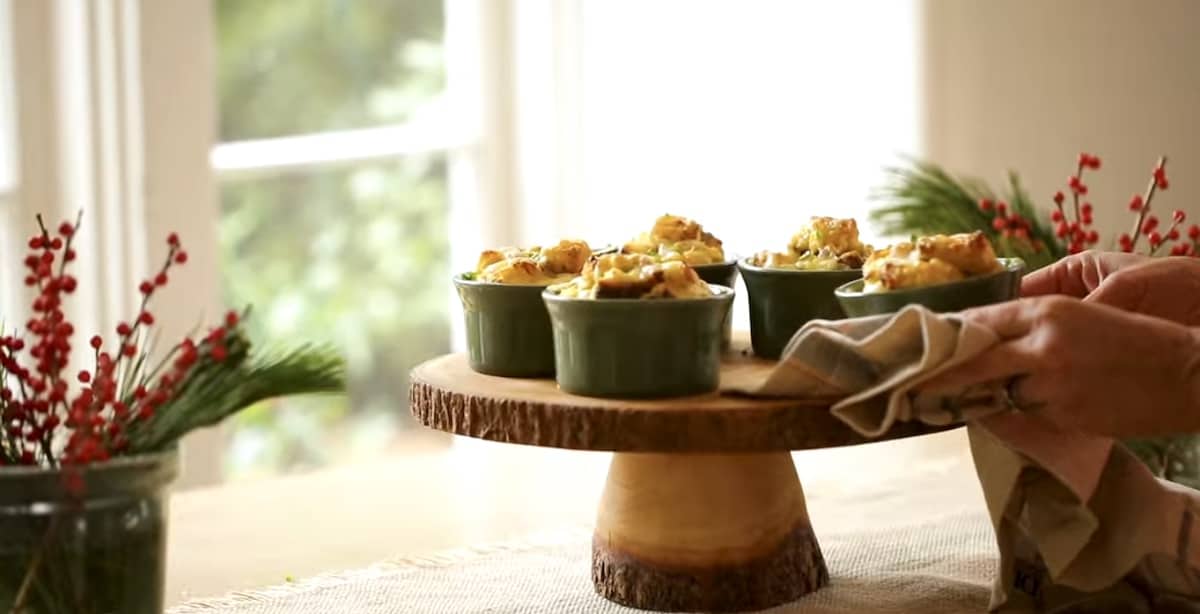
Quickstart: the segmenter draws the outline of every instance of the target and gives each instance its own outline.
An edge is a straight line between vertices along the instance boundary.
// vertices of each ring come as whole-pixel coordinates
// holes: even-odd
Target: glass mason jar
[[[167,487],[178,473],[178,453],[174,451],[119,459],[80,469],[75,474],[46,468],[0,467],[0,614],[160,614],[163,610],[167,521]]]

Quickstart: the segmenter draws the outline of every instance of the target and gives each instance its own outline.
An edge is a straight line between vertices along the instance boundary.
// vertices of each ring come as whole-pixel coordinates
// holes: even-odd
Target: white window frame
[[[16,185],[16,152],[14,98],[12,24],[11,8],[12,0],[0,0],[0,262],[8,263],[17,262],[18,252],[14,243],[18,236],[13,230],[12,208],[16,205],[13,195]],[[0,270],[0,325],[9,328],[16,308],[17,290],[23,281],[15,276],[18,272],[11,266],[2,266]]]
[[[156,309],[165,336],[188,331],[200,311],[210,316],[220,311],[217,230],[219,211],[217,186],[220,180],[262,176],[439,152],[449,157],[450,222],[459,232],[451,243],[455,263],[467,262],[484,245],[510,242],[516,239],[513,134],[513,88],[510,81],[514,0],[446,0],[447,104],[440,115],[419,117],[408,124],[235,143],[216,144],[214,19],[212,3],[193,0],[0,0],[11,7],[13,81],[18,85],[12,100],[17,132],[17,184],[2,217],[10,241],[39,211],[54,220],[84,209],[89,232],[80,245],[80,289],[75,321],[82,330],[106,328],[129,313],[137,284],[163,253],[162,238],[176,229],[184,236],[191,258],[179,281],[188,291],[164,294]],[[185,440],[183,487],[217,483],[227,437],[217,428]],[[3,298],[18,305],[27,303],[22,287]]]

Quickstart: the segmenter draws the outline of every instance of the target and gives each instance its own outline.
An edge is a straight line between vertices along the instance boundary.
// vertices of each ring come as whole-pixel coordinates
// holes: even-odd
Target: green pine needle
[[[1000,196],[981,180],[970,178],[955,178],[938,165],[918,160],[909,160],[909,165],[886,168],[887,181],[873,195],[873,199],[883,204],[870,213],[870,218],[881,232],[889,236],[905,236],[960,233],[982,231],[989,237],[999,256],[1023,258],[1032,270],[1064,257],[1065,250],[1044,221],[1044,213],[1037,210],[1015,173],[1011,173],[1007,194]],[[983,199],[1006,201],[1012,210],[1026,218],[1031,224],[1031,240],[1038,241],[1045,247],[1034,250],[1027,242],[1005,238],[992,227],[993,213],[981,211],[978,202]]]
[[[198,363],[172,399],[158,409],[151,419],[134,423],[129,432],[129,453],[142,453],[160,451],[173,445],[186,434],[196,429],[214,425],[245,408],[264,400],[293,395],[343,392],[346,386],[345,362],[334,350],[325,346],[306,345],[286,350],[271,350],[250,356],[248,343],[239,336],[228,340],[229,356],[220,363],[207,358]]]

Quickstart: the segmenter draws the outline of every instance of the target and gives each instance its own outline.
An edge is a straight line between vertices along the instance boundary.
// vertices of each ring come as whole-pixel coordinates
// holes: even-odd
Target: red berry
[[[1192,241],[1200,240],[1200,225],[1193,224],[1189,227],[1188,232],[1188,236]]]
[[[1118,242],[1123,251],[1130,251],[1132,247],[1132,240],[1131,236],[1127,233],[1123,233],[1118,237]]]
[[[90,339],[90,344],[92,348],[97,350],[101,348],[103,341],[102,339],[98,334]]]
[[[1159,221],[1156,216],[1150,215],[1145,219],[1143,223],[1142,230],[1143,234],[1148,234],[1155,230],[1158,227]]]
[[[50,242],[51,249],[57,250],[62,248],[64,244],[61,238],[55,237]]]
[[[1063,221],[1064,217],[1061,211],[1056,209],[1051,212],[1051,221],[1057,223]]]
[[[1070,228],[1066,222],[1060,222],[1056,227],[1055,232],[1056,236],[1060,238],[1065,238],[1070,232]]]
[[[1091,169],[1096,170],[1100,169],[1101,165],[1101,159],[1096,156],[1091,156],[1090,160],[1088,165]]]
[[[1093,206],[1090,202],[1086,202],[1081,205],[1081,213],[1084,215],[1091,215],[1093,211]]]
[[[175,258],[175,262],[179,264],[183,264],[187,262],[188,258],[188,255],[186,251],[181,251],[176,254]]]
[[[67,249],[64,253],[64,261],[69,262],[76,260],[77,255],[76,251],[73,249]]]
[[[153,315],[149,312],[142,312],[139,316],[139,321],[143,324],[149,326],[154,324],[154,319]]]
[[[1075,175],[1068,176],[1067,185],[1074,190],[1078,188],[1081,184],[1081,181],[1079,177]]]
[[[139,286],[139,291],[143,294],[148,295],[152,293],[154,289],[154,284],[149,281],[143,281]]]
[[[1082,167],[1086,167],[1090,165],[1091,157],[1089,153],[1081,152],[1078,157],[1078,165]]]
[[[1081,222],[1085,225],[1091,225],[1093,222],[1093,217],[1090,213],[1086,213],[1081,216]]]
[[[167,238],[167,242],[169,246],[176,247],[180,246],[180,240],[178,234],[172,231]]]
[[[1008,206],[1006,202],[1001,201],[996,204],[996,210],[999,215],[1007,215]]]
[[[37,282],[37,278],[33,276],[25,276],[24,282],[26,286],[34,286]]]
[[[1160,166],[1156,166],[1153,172],[1153,177],[1156,182],[1161,182],[1166,180],[1165,169],[1163,166],[1159,165]]]
[[[231,310],[225,314],[225,322],[227,328],[233,328],[237,326],[240,320],[240,318],[237,312]]]
[[[63,221],[60,225],[58,229],[59,234],[65,237],[69,237],[73,235],[75,230],[74,226],[68,222]]]
[[[990,212],[993,208],[993,204],[991,200],[982,197],[979,201],[978,205],[980,209],[985,212]]]
[[[130,325],[123,322],[118,325],[116,330],[119,335],[123,337],[127,337],[132,333],[132,329]]]
[[[995,217],[992,222],[993,228],[998,231],[1005,230],[1007,227],[1007,220],[1002,217]]]
[[[62,288],[67,294],[72,293],[76,290],[78,281],[73,277],[68,275],[62,278]]]
[[[1173,219],[1175,223],[1183,223],[1186,218],[1186,213],[1181,210],[1175,210],[1173,213]]]
[[[122,349],[122,354],[128,357],[134,357],[137,353],[137,349],[136,345],[132,344],[126,344]]]
[[[1175,228],[1171,228],[1166,236],[1167,240],[1174,241],[1180,239],[1180,234],[1179,230]]]
[[[1061,191],[1057,191],[1052,198],[1057,205],[1061,205],[1064,201],[1064,195]]]
[[[165,272],[161,272],[156,275],[154,282],[157,286],[165,286],[168,282],[168,277]]]
[[[1159,234],[1157,231],[1149,233],[1149,241],[1152,246],[1157,246],[1161,244],[1163,239],[1160,233]]]
[[[1170,254],[1172,256],[1179,256],[1184,254],[1186,250],[1187,244],[1176,244],[1171,247]]]
[[[1099,240],[1099,235],[1096,230],[1092,230],[1087,233],[1086,240],[1089,244],[1096,244]]]
[[[78,378],[79,382],[84,383],[89,383],[91,380],[91,375],[88,371],[82,370],[78,373]]]
[[[210,349],[210,354],[213,360],[217,362],[223,362],[227,357],[227,350],[224,345],[215,345]]]
[[[30,249],[39,249],[43,247],[44,243],[42,236],[38,235],[31,238],[28,244]]]

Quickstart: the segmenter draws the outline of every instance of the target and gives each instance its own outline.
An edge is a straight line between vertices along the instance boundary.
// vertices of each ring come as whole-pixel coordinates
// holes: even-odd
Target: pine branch
[[[342,358],[329,347],[307,345],[285,350],[276,349],[260,355],[250,356],[248,342],[242,337],[232,337],[228,343],[229,355],[219,363],[209,358],[198,364],[180,387],[173,399],[159,408],[151,419],[135,423],[129,430],[129,453],[140,453],[157,451],[170,447],[186,434],[196,429],[214,425],[243,409],[263,400],[291,395],[340,392],[345,390],[345,367]]]
[[[901,236],[960,233],[982,231],[989,237],[999,256],[1023,258],[1031,269],[1046,265],[1063,256],[1065,252],[1051,229],[1042,222],[1043,217],[1021,185],[1016,173],[1010,173],[1008,194],[1000,198],[984,181],[971,178],[956,178],[937,165],[919,160],[909,160],[908,165],[886,168],[887,181],[871,196],[882,204],[870,213],[870,220],[886,235]],[[1005,237],[992,226],[994,213],[981,210],[979,203],[981,199],[1006,201],[1012,209],[1030,223],[1029,241]]]

